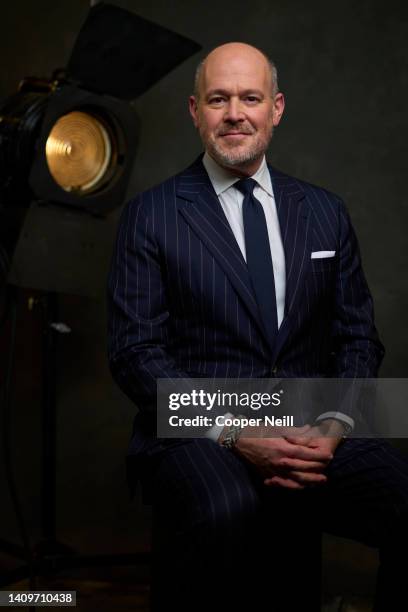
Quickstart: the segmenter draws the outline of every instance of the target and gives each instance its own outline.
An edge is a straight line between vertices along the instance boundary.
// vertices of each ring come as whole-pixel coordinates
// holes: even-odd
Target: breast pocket
[[[337,262],[335,257],[327,257],[329,258],[311,259],[311,268],[314,273],[334,273],[335,271]]]

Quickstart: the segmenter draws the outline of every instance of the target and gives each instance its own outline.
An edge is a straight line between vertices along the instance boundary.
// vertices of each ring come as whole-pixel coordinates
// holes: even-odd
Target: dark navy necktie
[[[253,195],[253,191],[257,183],[253,178],[244,178],[233,184],[244,195],[243,206],[243,221],[244,227],[247,265],[256,299],[262,318],[262,322],[271,346],[274,342],[278,331],[275,286],[272,259],[265,216],[262,205]]]

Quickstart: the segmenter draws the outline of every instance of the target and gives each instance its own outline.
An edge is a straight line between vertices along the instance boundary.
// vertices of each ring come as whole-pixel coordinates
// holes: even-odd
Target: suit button
[[[274,366],[272,369],[272,373],[275,374],[276,374],[278,370],[277,366]]]

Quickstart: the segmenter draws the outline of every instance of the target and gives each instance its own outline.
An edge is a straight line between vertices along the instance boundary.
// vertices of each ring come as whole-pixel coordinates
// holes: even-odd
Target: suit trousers
[[[142,486],[148,489],[153,508],[153,549],[151,607],[154,612],[169,610],[268,610],[276,612],[296,610],[320,610],[321,531],[353,539],[379,549],[380,560],[374,612],[399,610],[408,605],[408,584],[404,559],[408,544],[408,460],[386,441],[379,439],[347,439],[341,443],[326,470],[328,479],[325,484],[298,490],[264,486],[263,480],[253,467],[233,452],[206,438],[158,441],[156,448],[143,463]]]

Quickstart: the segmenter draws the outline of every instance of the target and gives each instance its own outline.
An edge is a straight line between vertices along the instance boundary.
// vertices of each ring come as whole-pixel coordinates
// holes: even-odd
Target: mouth
[[[238,138],[242,138],[247,136],[250,135],[250,134],[242,132],[227,132],[229,133],[225,133],[221,134],[221,137],[231,138],[233,139]]]

